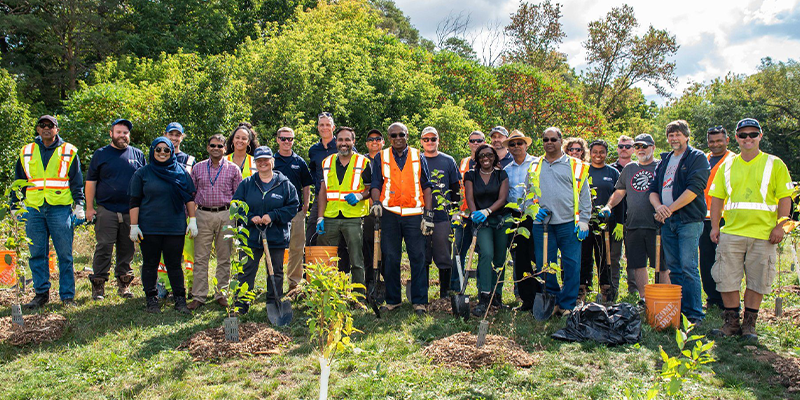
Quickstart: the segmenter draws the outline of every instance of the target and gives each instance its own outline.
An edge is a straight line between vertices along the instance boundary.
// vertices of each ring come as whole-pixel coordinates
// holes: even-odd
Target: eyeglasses
[[[486,159],[491,158],[493,159],[495,157],[493,153],[487,152],[485,153],[480,153],[478,156],[479,159]]]
[[[636,150],[645,149],[649,148],[650,146],[651,145],[643,144],[634,144],[633,146]]]
[[[156,147],[154,150],[155,153],[169,153],[171,152],[169,148],[167,147]]]
[[[432,142],[434,143],[438,141],[438,138],[436,137],[427,137],[420,139],[424,142]]]
[[[511,148],[519,146],[523,146],[525,142],[523,141],[512,141],[507,144],[507,147]]]
[[[762,133],[761,132],[754,132],[745,132],[737,133],[737,137],[741,139],[744,139],[748,137],[752,139],[756,138]]]
[[[329,112],[323,112],[319,114],[318,115],[318,119],[321,118],[325,117],[329,118],[333,118],[333,115]]]
[[[627,144],[618,144],[618,149],[630,149],[634,146],[633,145]]]
[[[294,137],[278,137],[279,140],[285,142],[290,142],[294,140]]]
[[[214,148],[219,149],[221,149],[225,147],[223,144],[208,144],[208,147],[214,149]]]
[[[476,144],[480,143],[484,143],[485,141],[485,139],[469,139],[469,143]]]
[[[366,139],[366,142],[379,142],[383,140],[383,138],[379,136],[374,136]]]
[[[571,147],[573,148],[568,148],[568,152],[579,152],[583,150],[582,147]]]
[[[52,129],[56,126],[55,125],[49,122],[40,122],[36,125],[40,128],[45,129]]]
[[[400,133],[393,133],[389,135],[390,137],[394,139],[395,138],[404,138],[408,135],[406,133],[402,132]]]
[[[712,127],[707,129],[707,134],[710,134],[722,132],[722,131],[724,128],[720,125],[718,126]]]
[[[556,142],[560,139],[556,137],[552,137],[554,138],[542,138],[542,142],[544,143],[553,142],[555,143]]]

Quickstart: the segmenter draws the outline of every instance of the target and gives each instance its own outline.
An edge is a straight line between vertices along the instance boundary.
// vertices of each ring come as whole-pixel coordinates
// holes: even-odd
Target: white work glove
[[[83,205],[78,204],[80,205],[75,206],[73,213],[77,220],[85,220],[85,211]]]
[[[461,212],[457,212],[451,216],[451,224],[452,226],[456,226],[460,224],[462,220],[462,216]]]
[[[609,207],[607,205],[603,207],[602,207],[600,211],[598,213],[598,217],[602,218],[603,219],[607,218],[611,215],[611,211]]]
[[[382,216],[382,205],[378,203],[377,203],[373,205],[372,206],[370,210],[371,214],[376,217],[379,218]]]
[[[186,232],[186,234],[189,234],[191,238],[193,238],[197,236],[198,232],[196,217],[190,217],[189,220]]]
[[[589,225],[585,222],[581,221],[576,224],[576,233],[579,240],[580,241],[582,241],[588,237],[589,229]]]
[[[138,243],[140,243],[143,238],[143,236],[142,232],[139,228],[139,225],[131,225],[129,237],[131,241]]]

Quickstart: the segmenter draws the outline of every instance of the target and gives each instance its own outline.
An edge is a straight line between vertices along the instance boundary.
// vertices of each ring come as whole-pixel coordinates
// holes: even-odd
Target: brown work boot
[[[198,301],[195,299],[196,300],[192,300],[187,306],[188,309],[193,311],[199,308],[204,305],[202,302]]]
[[[134,275],[125,275],[117,278],[118,290],[118,295],[123,298],[129,299],[134,297],[133,293],[131,292],[129,288],[134,278]]]
[[[223,297],[219,297],[221,298],[216,299],[216,301],[221,307],[226,308],[229,306],[229,303],[227,299]]]
[[[759,313],[745,310],[741,326],[741,334],[743,339],[750,341],[757,342],[758,340],[758,336],[756,332],[756,323]]]
[[[91,278],[92,290],[92,300],[104,300],[104,285],[106,280],[102,278]]]
[[[740,318],[739,311],[735,310],[728,310],[726,309],[723,313],[724,325],[719,329],[715,329],[711,331],[711,335],[719,337],[728,337],[742,334],[742,328],[740,324]],[[753,319],[753,323],[756,321]]]
[[[579,305],[585,302],[585,300],[587,292],[587,286],[585,285],[580,285],[579,287],[578,298],[577,300]]]

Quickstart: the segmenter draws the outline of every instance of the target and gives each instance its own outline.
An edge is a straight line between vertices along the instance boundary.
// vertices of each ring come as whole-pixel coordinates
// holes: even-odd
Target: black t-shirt
[[[288,178],[290,182],[295,187],[302,202],[302,198],[303,188],[314,184],[313,178],[306,163],[298,154],[293,152],[290,156],[284,156],[279,153],[275,153],[274,157],[275,161],[274,169],[280,172]]]
[[[87,174],[87,181],[96,181],[95,201],[101,206],[112,212],[126,213],[130,210],[128,190],[130,182],[135,172],[146,164],[145,157],[141,150],[130,146],[123,150],[108,145],[95,151],[90,162]]]
[[[335,162],[336,166],[336,171],[340,186],[347,171],[347,165],[343,165],[337,157]],[[372,172],[371,167],[371,163],[367,163],[362,172],[361,178],[365,185],[370,185],[371,183]],[[354,160],[351,156],[351,162]]]
[[[605,165],[601,168],[597,168],[593,166],[590,166],[589,171],[589,176],[591,179],[591,186],[595,191],[595,197],[593,200],[593,207],[606,205],[610,197],[615,190],[614,186],[619,178],[620,174],[618,170],[608,165]],[[614,229],[616,225],[617,217],[616,213],[617,211],[616,207],[612,211],[612,215],[609,221],[611,222],[609,229]]]
[[[488,183],[484,183],[483,179],[478,175],[482,174],[477,170],[471,170],[465,173],[464,180],[473,182],[473,188],[472,192],[474,203],[478,210],[489,208],[492,205],[498,200],[501,185],[503,181],[508,179],[507,173],[503,170],[494,170],[491,175]],[[502,214],[506,213],[510,210],[504,207],[497,212]]]
[[[433,208],[434,212],[434,222],[447,221],[449,218],[447,209],[443,209],[439,210],[439,197],[442,196],[448,201],[452,201],[453,197],[453,189],[458,188],[461,177],[454,159],[449,155],[439,152],[436,156],[432,157],[425,156],[431,176]]]

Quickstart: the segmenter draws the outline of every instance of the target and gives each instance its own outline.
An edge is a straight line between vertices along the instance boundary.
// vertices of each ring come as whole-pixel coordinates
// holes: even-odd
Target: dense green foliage
[[[13,169],[16,161],[19,157],[19,150],[35,133],[32,121],[26,105],[20,102],[16,81],[4,70],[0,69],[0,138],[2,138],[3,144],[0,149],[0,186],[5,186],[13,181]]]

